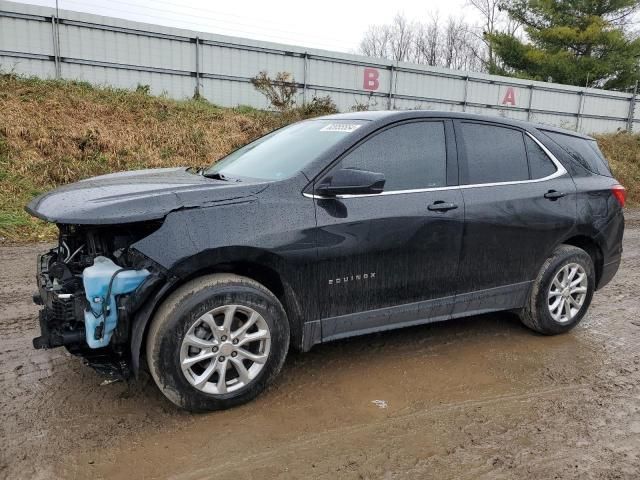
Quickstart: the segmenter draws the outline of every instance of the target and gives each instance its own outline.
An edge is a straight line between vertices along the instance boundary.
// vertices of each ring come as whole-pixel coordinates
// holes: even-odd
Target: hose
[[[69,263],[75,256],[75,255],[83,249],[85,245],[83,244],[77,249],[69,256],[64,261],[64,263]]]

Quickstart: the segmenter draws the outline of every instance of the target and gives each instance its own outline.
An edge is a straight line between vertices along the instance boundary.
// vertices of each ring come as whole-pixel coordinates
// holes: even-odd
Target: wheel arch
[[[216,273],[230,273],[246,277],[256,281],[264,286],[274,294],[282,304],[288,318],[290,330],[290,345],[297,349],[302,349],[303,323],[304,319],[298,296],[284,271],[284,264],[276,255],[256,249],[229,247],[231,248],[204,252],[182,261],[168,271],[166,283],[142,305],[135,315],[130,339],[132,371],[138,375],[145,342],[150,322],[159,307],[173,291],[188,282],[205,275]]]
[[[592,260],[594,265],[596,277],[596,289],[602,276],[604,261],[603,251],[602,248],[594,238],[588,235],[582,234],[578,234],[564,240],[562,244],[578,247],[588,253]]]

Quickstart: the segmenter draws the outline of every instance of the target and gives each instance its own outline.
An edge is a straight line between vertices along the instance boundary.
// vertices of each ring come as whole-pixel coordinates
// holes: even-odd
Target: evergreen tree
[[[511,34],[503,33],[487,34],[488,40],[492,45],[499,62],[492,66],[493,73],[504,74],[545,81],[551,76],[552,81],[570,85],[589,86],[611,89],[627,89],[639,79],[640,40],[635,32],[631,31],[632,19],[640,2],[636,0],[506,0],[502,6],[508,13],[510,17],[521,24],[527,37],[526,42]]]

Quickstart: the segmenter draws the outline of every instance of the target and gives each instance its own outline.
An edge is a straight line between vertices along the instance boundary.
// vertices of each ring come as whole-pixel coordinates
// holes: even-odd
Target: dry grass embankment
[[[631,135],[625,132],[615,134],[599,135],[594,135],[602,151],[608,160],[613,173],[615,177],[627,190],[627,205],[634,207],[640,206],[640,135],[636,134]]]
[[[303,112],[295,111],[285,114],[276,114],[249,108],[224,109],[200,100],[177,101],[136,92],[105,88],[95,88],[86,83],[23,79],[0,74],[0,236],[12,241],[28,241],[52,238],[55,228],[32,218],[22,208],[33,197],[57,186],[84,178],[116,171],[171,166],[200,166],[209,165],[232,150],[282,125],[302,118]]]
[[[24,212],[24,205],[35,196],[59,185],[96,175],[123,170],[184,165],[193,166],[209,165],[232,150],[271,130],[314,113],[298,110],[277,114],[244,107],[232,109],[221,108],[200,100],[174,101],[166,98],[149,96],[144,91],[136,92],[107,88],[96,88],[82,82],[50,81],[18,78],[11,75],[0,75],[0,239],[7,241],[29,241],[49,239],[55,237],[55,227],[34,219]],[[603,150],[608,157],[617,176],[628,189],[630,203],[640,203],[640,137],[624,134],[598,136]]]

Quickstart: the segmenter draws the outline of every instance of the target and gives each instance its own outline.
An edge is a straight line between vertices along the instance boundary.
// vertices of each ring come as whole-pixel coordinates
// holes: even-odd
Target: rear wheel
[[[590,304],[595,287],[595,271],[591,257],[582,249],[567,245],[560,245],[544,263],[533,286],[527,303],[520,316],[524,324],[530,328],[542,334],[551,335],[565,332],[576,326],[584,316]]]
[[[147,359],[151,373],[160,390],[176,405],[192,411],[201,411],[222,409],[245,403],[259,394],[279,372],[286,356],[289,342],[289,327],[285,313],[278,299],[262,285],[248,278],[229,274],[216,274],[199,278],[179,288],[161,305],[150,326],[147,341]]]

